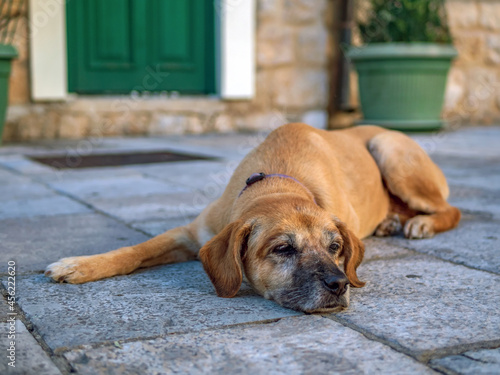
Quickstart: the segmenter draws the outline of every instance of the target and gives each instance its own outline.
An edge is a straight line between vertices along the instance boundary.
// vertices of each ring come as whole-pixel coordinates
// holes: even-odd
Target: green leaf
[[[363,23],[358,23],[359,30],[362,38],[365,43],[385,42],[422,42],[451,43],[451,36],[448,28],[444,0],[369,0],[371,5],[371,11],[367,20]]]

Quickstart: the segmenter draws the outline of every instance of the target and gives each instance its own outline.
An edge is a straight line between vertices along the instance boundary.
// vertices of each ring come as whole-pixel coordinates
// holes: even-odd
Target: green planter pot
[[[425,130],[435,130],[442,127],[441,112],[443,104],[447,76],[453,59],[458,55],[454,46],[429,43],[379,43],[351,49],[347,55],[354,64],[358,74],[360,102],[364,117],[360,123],[378,125],[393,129],[410,131]]]
[[[13,46],[0,44],[0,145],[2,141],[2,137],[6,114],[6,110],[8,105],[8,94],[9,80],[11,69],[11,61],[18,56],[17,50]]]

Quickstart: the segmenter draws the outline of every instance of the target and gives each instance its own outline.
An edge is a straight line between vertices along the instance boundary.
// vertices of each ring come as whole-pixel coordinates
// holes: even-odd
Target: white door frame
[[[65,0],[29,0],[30,52],[31,93],[33,101],[63,101],[68,99],[66,31]],[[220,98],[228,100],[253,99],[255,92],[255,41],[256,7],[255,0],[214,0],[216,15],[220,20],[220,32],[219,81],[218,85]]]

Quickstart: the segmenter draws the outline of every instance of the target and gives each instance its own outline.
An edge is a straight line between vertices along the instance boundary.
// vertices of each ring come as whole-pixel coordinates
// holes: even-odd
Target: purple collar
[[[299,181],[293,177],[287,175],[281,174],[267,174],[267,175],[261,172],[259,173],[255,173],[250,176],[246,181],[246,185],[241,191],[238,196],[239,198],[247,188],[257,182],[262,180],[266,178],[275,177],[283,178],[292,180],[299,184],[311,195],[313,199],[315,204],[317,204],[317,203],[311,191],[303,184]]]

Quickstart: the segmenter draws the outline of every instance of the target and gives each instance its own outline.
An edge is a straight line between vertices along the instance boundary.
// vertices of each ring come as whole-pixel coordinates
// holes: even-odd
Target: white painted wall
[[[251,99],[255,93],[255,81],[256,59],[255,53],[256,5],[254,0],[220,0],[223,10],[221,22],[221,97],[225,99]]]
[[[66,98],[67,94],[67,68],[66,45],[65,0],[29,0],[30,53],[31,93],[33,100],[38,101],[61,100]]]

